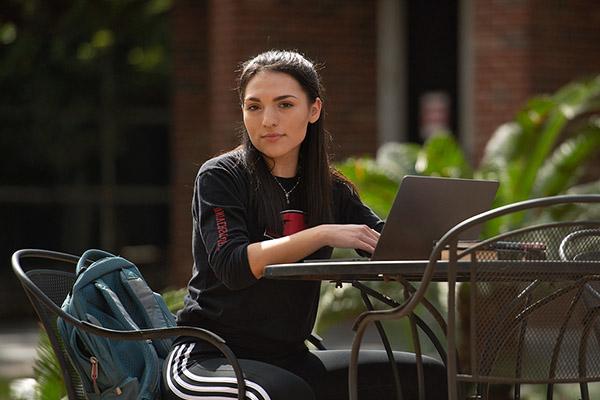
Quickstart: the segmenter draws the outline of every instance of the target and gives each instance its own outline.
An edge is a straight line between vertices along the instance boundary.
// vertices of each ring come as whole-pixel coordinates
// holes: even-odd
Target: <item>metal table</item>
[[[397,261],[337,261],[293,263],[269,265],[265,267],[264,277],[270,279],[299,280],[310,280],[340,282],[365,281],[379,281],[401,277],[409,281],[420,281],[430,260],[401,260]],[[546,273],[546,279],[563,279],[588,273],[592,274],[597,273],[597,265],[584,261],[569,261],[570,270],[565,269],[566,262],[542,260],[534,262],[530,260],[524,261],[499,260],[497,261],[482,261],[478,263],[479,266],[484,265],[491,272],[501,273],[506,270],[518,267],[525,280],[536,279],[540,276],[540,272]],[[446,282],[448,278],[449,266],[449,261],[443,260],[436,260],[431,281]],[[456,272],[458,280],[468,280],[472,262],[464,260],[456,262]]]
[[[270,279],[326,281],[336,283],[350,283],[361,291],[361,295],[368,309],[355,320],[355,330],[360,321],[370,314],[377,313],[370,302],[369,295],[392,307],[398,307],[403,305],[361,283],[361,281],[378,281],[391,280],[399,282],[404,288],[406,293],[415,292],[411,282],[418,282],[422,280],[428,267],[434,266],[431,277],[432,281],[447,282],[449,272],[456,275],[456,281],[468,281],[472,266],[476,264],[481,267],[483,263],[488,272],[497,272],[499,280],[503,280],[503,272],[517,267],[522,274],[520,279],[534,280],[543,275],[545,280],[566,280],[586,273],[593,274],[598,272],[595,263],[570,261],[568,270],[563,261],[542,260],[538,261],[500,260],[473,263],[467,260],[456,261],[454,270],[450,268],[450,261],[444,260],[364,261],[360,260],[344,261],[330,261],[293,263],[270,265],[265,268],[264,277]],[[447,356],[439,340],[428,325],[413,313],[411,320],[414,341],[416,333],[415,325],[420,327],[429,337],[445,364]],[[352,355],[349,373],[349,387],[351,395],[356,392],[356,384],[358,352],[360,347],[360,339],[355,336],[352,347]],[[399,392],[399,382],[389,342],[379,321],[375,322],[395,374],[397,388]],[[430,303],[424,300],[423,304],[439,324],[445,334],[447,329],[444,319],[439,311]],[[420,397],[423,397],[424,378],[417,341],[415,341],[415,351],[417,358]]]
[[[328,281],[336,284],[349,283],[359,290],[364,303],[368,310],[363,315],[375,312],[369,297],[375,298],[391,307],[398,307],[402,304],[360,282],[365,281],[372,281],[395,280],[402,284],[406,293],[415,291],[409,281],[419,281],[430,260],[378,261],[332,261],[308,262],[270,265],[265,268],[264,278],[271,279]],[[411,319],[413,330],[413,340],[416,340],[416,330],[414,326],[418,326],[427,334],[445,363],[446,359],[443,347],[431,328],[419,316],[413,315]],[[395,381],[398,398],[401,399],[399,375],[393,356],[390,344],[380,321],[374,321],[389,359]],[[349,377],[349,389],[351,393],[356,384],[356,371],[360,341],[355,337],[352,348],[352,353]],[[424,396],[424,382],[420,351],[416,351],[419,380],[419,392]],[[445,331],[445,324],[439,312],[431,303],[424,304]],[[440,281],[446,281],[448,262],[440,262],[438,276],[434,277]],[[415,342],[415,348],[421,347]]]

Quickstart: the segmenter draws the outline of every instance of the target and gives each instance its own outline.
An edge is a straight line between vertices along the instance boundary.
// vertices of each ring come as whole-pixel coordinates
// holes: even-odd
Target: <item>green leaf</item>
[[[562,192],[570,187],[582,176],[584,164],[595,156],[600,152],[600,127],[592,125],[590,125],[576,136],[568,139],[562,143],[546,161],[539,173],[536,185],[534,186],[532,195],[536,197],[555,195]]]
[[[518,124],[523,133],[519,148],[531,140],[535,133],[541,126],[547,118],[552,109],[556,107],[555,101],[551,96],[543,95],[531,98],[526,104],[524,108],[518,112],[515,118],[515,123]]]
[[[584,113],[588,112],[591,108],[596,106],[598,98],[600,95],[600,76],[585,81],[575,82],[567,85],[560,89],[554,96],[555,101],[559,104],[562,112],[568,119],[572,119]]]
[[[336,168],[351,181],[355,184],[363,202],[373,209],[374,212],[382,218],[386,218],[399,185],[398,182],[386,174],[384,170],[379,167],[373,159],[364,157],[366,158],[350,158],[343,162],[336,165]]]
[[[559,135],[567,123],[567,119],[560,109],[554,108],[549,114],[547,119],[538,132],[535,132],[535,140],[530,141],[531,146],[527,146],[524,150],[528,153],[523,159],[523,167],[521,173],[519,186],[515,186],[516,194],[515,198],[519,200],[528,198],[533,188],[537,174],[542,165],[554,146]]]
[[[504,169],[513,160],[517,158],[521,149],[519,143],[523,134],[522,126],[514,122],[503,124],[496,130],[487,143],[484,152],[481,164],[482,169],[490,171],[494,170],[498,171]]]
[[[165,290],[162,294],[163,299],[164,299],[168,309],[173,313],[175,313],[179,310],[183,308],[184,302],[184,298],[187,293],[187,289],[182,288],[180,289],[169,289]]]
[[[468,177],[472,176],[472,171],[459,144],[451,134],[445,133],[441,133],[432,136],[425,142],[418,155],[416,166],[416,171],[420,174],[425,175],[451,177]]]
[[[387,175],[398,182],[406,175],[412,175],[416,174],[415,166],[419,152],[421,147],[417,144],[411,143],[405,143],[389,142],[382,145],[377,151],[376,162],[377,166]]]

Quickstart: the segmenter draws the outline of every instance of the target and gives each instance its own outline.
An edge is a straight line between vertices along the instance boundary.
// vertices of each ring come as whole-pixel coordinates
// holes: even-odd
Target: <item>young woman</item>
[[[328,150],[329,135],[324,128],[323,94],[319,76],[313,64],[296,51],[268,51],[244,63],[239,80],[239,95],[245,128],[241,147],[205,162],[197,175],[192,207],[194,264],[184,308],[178,315],[178,324],[205,328],[223,337],[239,359],[247,384],[247,398],[257,400],[348,399],[347,374],[350,351],[309,351],[304,342],[313,330],[319,298],[320,282],[298,281],[280,281],[261,279],[265,265],[331,257],[333,247],[357,249],[360,253],[372,253],[384,223],[359,198],[353,186],[330,165]],[[221,354],[208,344],[185,337],[177,339],[164,368],[165,399],[229,399],[238,396],[233,372]],[[387,358],[384,351],[365,351],[361,356],[359,379],[360,399],[395,399],[394,384]],[[395,353],[402,375],[404,398],[416,398],[416,374],[414,354]],[[426,358],[427,382],[445,396],[445,371],[439,362]]]

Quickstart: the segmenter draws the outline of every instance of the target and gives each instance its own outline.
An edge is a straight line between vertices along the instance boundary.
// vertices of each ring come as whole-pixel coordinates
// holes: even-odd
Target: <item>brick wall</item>
[[[511,118],[529,96],[532,89],[531,78],[531,41],[530,34],[531,12],[530,1],[498,0],[473,0],[473,18],[474,70],[473,83],[474,91],[473,118],[474,124],[473,153],[478,160],[488,138],[499,125]]]
[[[190,242],[191,234],[190,204],[193,180],[199,165],[211,156],[232,148],[238,141],[236,132],[241,124],[241,115],[235,90],[235,78],[239,63],[260,52],[274,48],[298,49],[314,60],[323,64],[322,74],[327,93],[325,108],[328,128],[334,136],[335,154],[339,158],[354,154],[373,153],[376,149],[376,48],[375,1],[291,0],[261,0],[249,1],[219,0],[207,1],[181,0],[175,3],[172,18],[173,78],[173,133],[172,138],[173,182],[171,217],[171,283],[180,286],[184,285],[189,277],[191,258]]]
[[[532,87],[535,92],[553,92],[561,86],[576,78],[600,73],[600,3],[594,0],[565,1],[559,0],[534,0],[532,8],[536,11],[531,34],[534,45],[532,49]]]
[[[473,32],[475,74],[474,78],[474,154],[479,158],[489,137],[499,125],[512,119],[530,96],[542,93],[552,93],[568,82],[586,75],[600,73],[600,8],[595,0],[566,1],[562,0],[472,0],[474,17]]]

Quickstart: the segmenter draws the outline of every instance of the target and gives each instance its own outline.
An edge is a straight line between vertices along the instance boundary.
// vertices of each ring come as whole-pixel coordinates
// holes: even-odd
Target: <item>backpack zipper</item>
[[[92,356],[90,359],[91,367],[90,376],[92,380],[94,391],[95,393],[99,395],[101,393],[99,388],[97,384],[97,381],[99,369],[99,363],[96,357]],[[114,391],[117,396],[120,396],[122,393],[122,389],[119,387],[115,387]]]
[[[90,357],[91,368],[90,375],[95,393],[99,395],[101,393],[99,388],[97,384],[97,382],[99,367],[97,358],[93,356]]]

